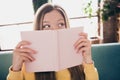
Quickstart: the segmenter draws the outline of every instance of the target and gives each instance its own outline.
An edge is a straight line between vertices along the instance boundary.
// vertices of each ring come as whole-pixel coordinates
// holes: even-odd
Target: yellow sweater
[[[7,77],[7,80],[35,80],[35,76],[34,73],[29,73],[25,72],[25,68],[23,67],[24,68],[20,71],[18,72],[14,72],[10,70],[12,69],[9,69],[9,73]],[[85,75],[86,80],[99,80],[98,75],[98,73],[95,67],[94,68],[94,64],[82,64],[84,65],[84,69]],[[63,70],[56,72],[56,76],[57,80],[71,80],[70,74],[68,70],[69,69],[64,69],[66,70]]]

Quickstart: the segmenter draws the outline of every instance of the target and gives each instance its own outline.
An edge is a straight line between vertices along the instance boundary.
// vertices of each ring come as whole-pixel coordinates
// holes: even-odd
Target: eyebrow
[[[60,20],[64,21],[64,19],[60,19],[56,21],[62,21]]]
[[[43,23],[48,23],[48,21],[43,21]]]
[[[64,19],[59,19],[56,21],[64,21]],[[49,23],[49,21],[43,21],[43,23]]]

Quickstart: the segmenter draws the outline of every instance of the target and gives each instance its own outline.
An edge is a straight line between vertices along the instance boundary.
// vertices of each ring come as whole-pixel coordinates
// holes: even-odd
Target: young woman
[[[91,46],[90,42],[87,38],[87,34],[83,32],[78,35],[83,36],[83,38],[76,41],[74,45],[75,49],[78,53],[81,53],[82,51],[83,59],[83,64],[78,66],[73,67],[56,72],[40,72],[30,73],[26,72],[24,66],[24,62],[31,62],[35,60],[35,58],[28,53],[37,54],[37,52],[30,48],[25,47],[23,46],[30,45],[30,42],[26,41],[23,41],[19,42],[15,49],[14,48],[13,55],[13,63],[9,70],[9,73],[7,77],[7,80],[98,80],[98,73],[95,67],[94,68],[94,63],[92,59],[91,52]],[[67,16],[65,12],[60,6],[51,4],[49,3],[45,3],[47,4],[42,5],[37,11],[35,15],[34,25],[34,29],[37,30],[54,30],[58,29],[69,28],[69,24]]]

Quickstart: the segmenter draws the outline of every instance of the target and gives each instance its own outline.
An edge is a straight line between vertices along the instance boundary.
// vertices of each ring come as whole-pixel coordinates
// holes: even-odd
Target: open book
[[[34,31],[23,31],[21,32],[21,36],[22,40],[25,40],[31,42],[31,45],[29,46],[27,46],[37,51],[37,53],[35,54],[31,54],[36,60],[32,62],[27,62],[25,63],[26,71],[31,72],[38,72],[53,71],[57,71],[68,68],[79,65],[82,63],[82,54],[80,54],[76,53],[76,52],[73,45],[74,45],[75,42],[80,38],[79,34],[82,30],[83,32],[83,27],[79,27],[75,28],[64,29],[56,30],[50,30]]]

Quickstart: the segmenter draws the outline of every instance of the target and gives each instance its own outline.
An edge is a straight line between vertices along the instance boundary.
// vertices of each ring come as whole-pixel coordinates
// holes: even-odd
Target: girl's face
[[[43,30],[50,30],[61,29],[66,28],[65,21],[63,17],[60,13],[61,12],[56,11],[58,10],[54,10],[46,14],[45,15],[43,19]]]

